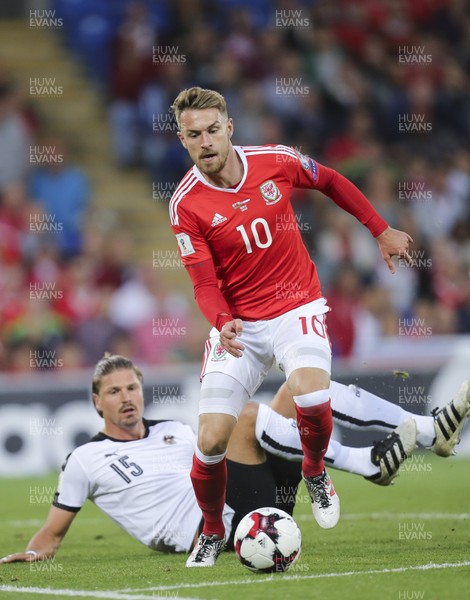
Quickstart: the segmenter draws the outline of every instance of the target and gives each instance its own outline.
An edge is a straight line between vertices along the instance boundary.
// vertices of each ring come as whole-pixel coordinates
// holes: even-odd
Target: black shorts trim
[[[380,420],[372,420],[368,421],[362,420],[346,415],[335,410],[332,410],[332,414],[333,418],[338,420],[340,423],[343,422],[349,423],[361,427],[370,427],[379,426],[391,429],[395,429],[397,425],[395,424],[390,424]]]
[[[263,432],[261,438],[266,443],[273,448],[291,454],[299,456],[303,456],[303,450],[299,449],[293,447],[285,446],[281,444],[272,438],[264,431]]]

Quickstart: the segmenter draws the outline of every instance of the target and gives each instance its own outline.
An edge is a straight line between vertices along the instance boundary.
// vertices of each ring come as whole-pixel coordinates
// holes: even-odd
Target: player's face
[[[99,393],[92,395],[97,409],[103,412],[106,428],[108,430],[109,426],[124,429],[133,428],[142,421],[144,407],[144,403],[142,386],[137,376],[132,369],[120,369],[102,377]]]
[[[204,110],[190,109],[184,110],[180,116],[180,123],[181,129],[178,136],[184,146],[188,151],[192,160],[202,173],[210,176],[221,172],[226,164],[231,145],[230,141],[233,131],[233,124],[232,120],[221,114],[219,110],[215,108],[202,109]]]

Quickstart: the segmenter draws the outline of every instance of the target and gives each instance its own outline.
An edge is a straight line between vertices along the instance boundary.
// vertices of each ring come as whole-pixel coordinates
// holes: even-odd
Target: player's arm
[[[239,319],[234,319],[230,311],[230,308],[218,286],[215,268],[212,259],[208,259],[199,263],[187,265],[186,268],[193,282],[195,299],[198,306],[202,313],[206,318],[220,333],[220,342],[227,351],[234,356],[240,357],[244,348],[236,339],[242,332],[242,321]]]
[[[318,176],[315,187],[329,197],[340,207],[355,217],[366,227],[376,239],[381,253],[391,272],[395,273],[395,268],[391,260],[392,255],[404,258],[411,265],[411,257],[408,252],[409,244],[413,239],[406,233],[389,227],[386,221],[382,218],[362,192],[348,179],[336,171],[317,163],[318,171]]]
[[[242,321],[233,317],[230,308],[219,287],[211,250],[204,235],[195,224],[195,219],[180,206],[178,210],[170,211],[172,218],[172,227],[177,239],[182,261],[190,276],[193,283],[195,300],[202,313],[206,318],[220,333],[220,343],[229,353],[236,357],[240,357],[244,348],[236,339],[242,332]]]
[[[211,250],[203,233],[197,228],[197,221],[192,214],[187,214],[183,207],[174,208],[170,207],[171,225],[176,237],[182,262],[191,278],[193,284],[195,300],[202,313],[212,326],[220,331],[224,324],[233,319],[230,308],[219,287]]]
[[[31,562],[48,559],[54,557],[64,537],[77,513],[61,509],[53,505],[44,524],[33,536],[26,547],[25,551],[8,555],[0,559],[0,563],[23,562]]]

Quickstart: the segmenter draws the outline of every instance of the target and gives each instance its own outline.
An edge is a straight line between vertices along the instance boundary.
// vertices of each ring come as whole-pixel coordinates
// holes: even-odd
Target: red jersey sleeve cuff
[[[230,314],[222,314],[218,313],[216,319],[216,329],[220,332],[225,323],[229,322],[229,321],[233,320],[233,316]]]
[[[364,224],[369,230],[373,237],[377,237],[386,230],[389,226],[387,222],[377,213],[376,213]]]

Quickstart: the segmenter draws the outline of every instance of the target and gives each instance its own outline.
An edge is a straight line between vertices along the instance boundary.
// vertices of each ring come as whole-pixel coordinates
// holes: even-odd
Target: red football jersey
[[[316,162],[288,147],[279,145],[235,147],[244,167],[244,176],[236,188],[218,188],[209,184],[195,165],[183,178],[170,201],[171,224],[177,238],[183,265],[189,265],[212,259],[215,267],[220,289],[228,304],[234,317],[253,321],[273,318],[321,296],[320,284],[315,267],[303,243],[290,200],[292,188],[314,188],[318,178],[318,167]]]

